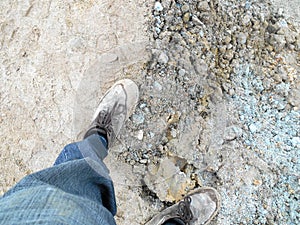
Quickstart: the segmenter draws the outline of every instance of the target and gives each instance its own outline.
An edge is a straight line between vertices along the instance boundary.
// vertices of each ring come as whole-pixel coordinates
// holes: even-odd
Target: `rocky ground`
[[[222,197],[222,208],[212,224],[298,224],[300,220],[299,196],[300,174],[300,110],[300,83],[299,79],[300,63],[300,26],[295,15],[299,15],[300,4],[294,0],[288,8],[277,7],[280,1],[237,1],[229,0],[175,1],[168,0],[146,4],[126,2],[121,6],[115,2],[98,5],[93,1],[70,2],[68,6],[51,4],[47,11],[50,16],[55,14],[55,9],[62,13],[55,24],[67,27],[58,28],[43,20],[38,24],[28,22],[31,29],[25,42],[20,41],[24,29],[15,27],[25,22],[14,21],[15,14],[1,15],[2,27],[4,31],[1,54],[4,85],[1,89],[1,139],[2,146],[1,161],[3,192],[25,174],[51,165],[48,159],[54,159],[62,145],[79,137],[87,124],[100,96],[116,79],[127,77],[136,81],[140,88],[140,100],[134,113],[124,127],[119,144],[113,148],[107,162],[115,181],[119,210],[116,219],[119,224],[142,224],[163,208],[181,199],[188,191],[200,186],[211,186],[217,189]],[[40,7],[21,6],[16,10],[11,2],[11,12],[18,11],[23,16],[27,14],[35,19],[43,15]],[[46,40],[50,41],[56,37],[61,37],[53,41],[54,46],[49,49]],[[75,136],[70,127],[66,128],[65,123],[74,124]],[[50,28],[59,34],[44,34]],[[102,11],[102,16],[93,19],[97,11]],[[89,29],[83,28],[82,21],[87,25]],[[104,30],[110,34],[105,36]],[[105,20],[108,24],[99,22]]]

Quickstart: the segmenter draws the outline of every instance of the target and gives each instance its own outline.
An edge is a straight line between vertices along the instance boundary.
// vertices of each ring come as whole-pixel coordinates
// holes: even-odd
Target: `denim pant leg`
[[[93,135],[82,141],[66,146],[56,161],[55,166],[49,168],[27,176],[23,179],[0,199],[0,224],[111,224],[116,224],[113,217],[116,213],[116,205],[113,184],[109,176],[109,172],[102,160],[107,154],[107,150],[97,135]]]

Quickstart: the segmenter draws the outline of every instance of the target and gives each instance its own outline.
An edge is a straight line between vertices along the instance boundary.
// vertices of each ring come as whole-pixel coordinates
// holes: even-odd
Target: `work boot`
[[[213,188],[207,187],[203,187],[195,190],[188,194],[183,200],[178,203],[167,208],[151,219],[146,225],[154,225],[173,224],[203,225],[209,223],[216,215],[219,210],[220,206],[220,196],[218,192]]]
[[[121,129],[125,122],[128,118],[133,112],[138,101],[139,93],[137,85],[131,80],[127,79],[123,79],[116,82],[105,94],[101,99],[98,107],[93,117],[92,122],[84,137],[85,138],[93,134],[98,134],[106,139],[108,143],[108,147],[111,147],[114,143],[119,134]]]

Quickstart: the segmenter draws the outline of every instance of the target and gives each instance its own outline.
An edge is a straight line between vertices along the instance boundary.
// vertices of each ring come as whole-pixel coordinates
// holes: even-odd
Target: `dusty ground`
[[[273,0],[274,5],[252,1],[208,1],[210,5],[197,6],[194,1],[176,1],[162,1],[162,9],[154,6],[154,1],[96,1],[92,0],[60,1],[4,1],[0,3],[0,55],[1,63],[0,116],[1,132],[0,174],[1,194],[27,174],[50,166],[65,144],[77,140],[88,122],[100,96],[114,80],[125,77],[135,80],[140,85],[141,99],[136,111],[124,128],[123,141],[112,150],[107,162],[115,181],[119,210],[116,219],[119,224],[141,224],[158,211],[190,189],[203,185],[213,186],[221,193],[223,202],[222,210],[212,224],[299,224],[299,148],[299,50],[300,46],[299,27],[299,0],[288,1]],[[169,174],[158,174],[156,166],[159,162],[170,167]],[[278,34],[269,25],[277,22],[282,33]],[[248,31],[255,40],[246,42]],[[205,15],[201,14],[207,6],[210,12]],[[192,18],[190,14],[197,15],[199,20]],[[170,188],[175,181],[178,188]],[[260,26],[252,29],[256,22]],[[280,7],[284,8],[282,17]],[[234,13],[232,17],[226,13]]]

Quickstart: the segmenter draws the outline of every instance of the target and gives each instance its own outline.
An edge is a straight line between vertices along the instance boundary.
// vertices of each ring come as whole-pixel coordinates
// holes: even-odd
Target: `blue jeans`
[[[108,224],[115,225],[114,215],[116,214],[116,204],[113,183],[109,176],[109,172],[102,160],[107,156],[107,149],[100,136],[93,135],[80,142],[73,143],[66,146],[60,154],[53,167],[28,175],[0,198],[0,224],[10,225],[17,224]]]
[[[10,225],[19,224],[64,224],[68,225],[77,224],[85,224],[89,225],[98,224],[105,225],[103,224],[115,225],[114,215],[116,214],[116,204],[113,183],[109,175],[109,171],[102,160],[107,156],[107,142],[103,137],[96,135],[92,135],[82,141],[70,144],[65,147],[60,154],[52,167],[46,169],[29,175],[24,178],[0,198],[0,224]],[[177,221],[167,221],[165,225],[179,225],[183,223]]]

